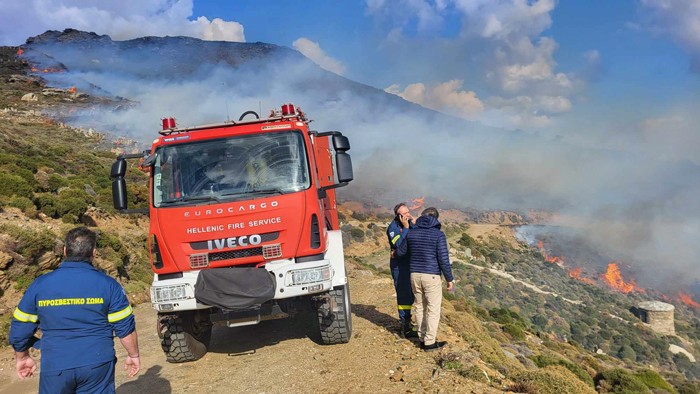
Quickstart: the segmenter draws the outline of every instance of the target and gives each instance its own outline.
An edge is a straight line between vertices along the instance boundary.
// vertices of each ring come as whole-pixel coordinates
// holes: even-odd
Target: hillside
[[[540,393],[637,392],[699,392],[698,366],[683,355],[669,353],[669,344],[681,346],[698,355],[698,313],[686,308],[677,309],[677,336],[658,336],[640,324],[628,309],[644,297],[634,293],[626,295],[575,280],[557,265],[546,263],[543,253],[516,240],[512,226],[527,223],[527,216],[513,212],[479,212],[440,206],[458,284],[455,294],[445,294],[441,337],[452,343],[447,350],[433,355],[420,352],[411,342],[397,338],[392,285],[386,272],[388,257],[384,229],[391,217],[389,207],[372,202],[346,201],[341,207],[344,240],[353,296],[355,331],[350,344],[327,347],[318,345],[308,319],[302,316],[290,321],[278,321],[239,330],[216,329],[212,352],[199,362],[179,365],[165,364],[153,327],[153,313],[148,304],[139,305],[137,315],[146,357],[142,377],[129,383],[120,375],[118,383],[125,392],[181,392],[206,386],[211,392],[229,392],[228,381],[242,382],[241,392],[304,392],[321,390],[339,392],[504,392]],[[151,277],[145,245],[148,222],[140,216],[124,217],[112,211],[108,169],[117,151],[134,149],[134,144],[106,133],[67,126],[56,117],[77,105],[87,108],[105,103],[118,103],[121,99],[53,88],[40,79],[26,74],[28,66],[15,58],[16,48],[2,48],[2,79],[0,85],[0,277],[2,316],[5,328],[19,295],[35,276],[56,267],[60,260],[61,239],[67,230],[80,222],[100,231],[98,265],[123,283],[134,305],[144,302]],[[36,381],[18,382],[12,373],[11,350],[4,348],[0,390],[4,392],[35,392]],[[132,207],[145,204],[145,189],[133,186],[130,192]],[[145,176],[132,168],[130,186]],[[38,100],[21,100],[33,92]],[[247,342],[236,341],[240,336],[255,338]]]

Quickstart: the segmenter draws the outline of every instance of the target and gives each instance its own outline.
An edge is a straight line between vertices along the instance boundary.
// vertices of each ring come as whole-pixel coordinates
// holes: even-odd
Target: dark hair
[[[65,239],[66,257],[66,261],[92,261],[93,255],[93,251],[96,247],[96,240],[97,236],[96,233],[84,227],[77,227],[68,232]]]
[[[403,206],[407,206],[405,202],[401,202],[397,204],[396,204],[394,208],[394,214],[397,215],[398,215],[398,210]]]
[[[434,207],[429,207],[422,211],[421,216],[431,216],[437,218],[435,219],[439,218],[439,214],[438,210]]]

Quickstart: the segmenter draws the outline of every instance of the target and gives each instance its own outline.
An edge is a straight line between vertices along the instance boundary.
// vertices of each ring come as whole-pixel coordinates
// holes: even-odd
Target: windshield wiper
[[[250,190],[246,193],[253,194],[285,194],[285,192],[278,188],[273,188],[269,189],[256,189]]]
[[[161,204],[168,204],[166,205],[186,202],[197,201],[215,201],[220,203],[222,201],[216,196],[192,196],[190,197],[183,197],[172,200],[166,200],[161,202]]]

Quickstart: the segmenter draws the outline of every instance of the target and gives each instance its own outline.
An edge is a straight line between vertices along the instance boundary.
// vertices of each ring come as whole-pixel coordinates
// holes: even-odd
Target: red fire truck
[[[351,336],[351,307],[334,188],[347,185],[353,178],[349,140],[338,131],[320,133],[309,130],[309,121],[299,107],[287,103],[263,120],[255,111],[247,111],[236,121],[178,129],[173,118],[163,119],[163,128],[148,152],[118,156],[111,170],[114,207],[127,213],[126,159],[141,158],[141,168],[149,173],[150,201],[148,212],[150,217],[149,246],[154,279],[151,289],[151,301],[158,314],[157,325],[162,347],[169,362],[196,361],[207,352],[213,323],[233,327],[256,324],[263,320],[288,317],[311,306],[317,313],[321,341],[326,344],[347,343]]]

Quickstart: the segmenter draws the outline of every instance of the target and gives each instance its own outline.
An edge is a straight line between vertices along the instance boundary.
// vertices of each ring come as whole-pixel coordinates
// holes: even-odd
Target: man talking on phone
[[[408,256],[400,257],[396,255],[396,249],[403,243],[406,236],[413,226],[413,219],[406,204],[404,203],[398,203],[394,208],[395,217],[389,225],[387,229],[387,235],[390,246],[390,268],[397,297],[397,306],[400,323],[400,335],[405,338],[418,338],[417,332],[413,330],[411,315],[411,311],[414,301],[414,295],[411,287],[409,263]]]

